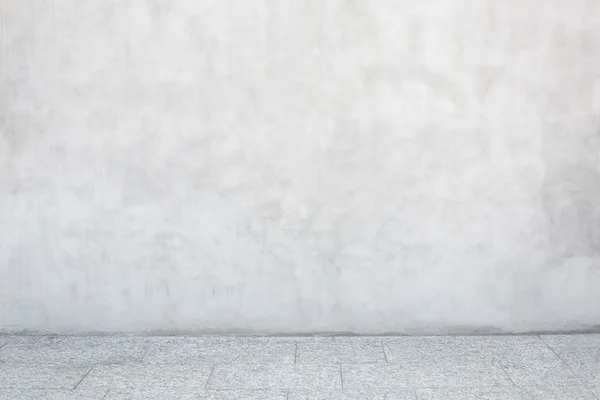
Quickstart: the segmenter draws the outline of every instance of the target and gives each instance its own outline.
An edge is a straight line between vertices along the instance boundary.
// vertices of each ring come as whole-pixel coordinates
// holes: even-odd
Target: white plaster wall
[[[358,333],[411,332],[566,330],[600,325],[600,3],[596,0],[53,0],[0,0],[0,329],[63,332],[142,331],[280,333],[352,331]]]

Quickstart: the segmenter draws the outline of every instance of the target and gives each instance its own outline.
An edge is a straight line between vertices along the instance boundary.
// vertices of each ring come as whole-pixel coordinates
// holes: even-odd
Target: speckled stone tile
[[[382,390],[352,391],[354,390],[321,390],[315,389],[313,390],[306,389],[302,390],[291,390],[289,394],[288,400],[386,400],[386,392]],[[404,400],[406,399],[415,400],[414,397],[397,398]]]
[[[594,386],[600,386],[600,335],[597,334],[593,335],[554,335],[542,336],[542,338],[556,353],[561,360],[585,383]]]
[[[94,367],[81,383],[78,388],[85,389],[94,389],[98,388],[115,389],[135,389],[174,388],[195,389],[204,388],[212,369],[212,365],[199,365],[195,366],[179,365],[170,365],[166,367],[155,365],[126,364],[128,365],[105,365]]]
[[[386,363],[385,355],[380,338],[372,337],[336,337],[330,339],[318,338],[311,340],[299,341],[297,344],[296,363],[302,363],[334,364],[341,363]]]
[[[565,354],[575,350],[596,349],[600,347],[600,334],[567,334],[565,335],[542,335],[541,339],[559,355]]]
[[[517,388],[513,387],[497,387],[495,388],[438,388],[416,389],[417,400],[523,400]],[[388,400],[392,400],[392,398],[388,396]]]
[[[0,390],[0,400],[100,400],[104,399],[107,391],[103,390],[84,391],[82,390],[59,390],[37,389],[30,390],[16,389],[11,390]]]
[[[179,364],[218,363],[244,363],[249,364],[272,363],[286,363],[293,364],[295,356],[295,340],[283,338],[258,338],[246,337],[234,338],[212,337],[189,337],[187,338],[165,338],[161,340],[156,339],[151,343],[143,360],[146,363]]]
[[[502,361],[501,365],[516,386],[532,386],[555,385],[578,386],[582,381],[560,360],[546,360],[522,359],[518,361]]]
[[[14,337],[0,352],[0,362],[11,364],[57,364],[89,366],[105,363],[119,363],[140,361],[146,350],[148,338],[131,336],[24,336],[22,337]]]
[[[408,390],[403,390],[401,391],[397,390],[391,391],[386,394],[386,400],[418,400],[415,389],[409,389],[411,390],[406,389]]]
[[[370,388],[387,389],[392,390],[399,389],[403,390],[418,387],[479,387],[512,386],[512,384],[504,372],[499,367],[491,365],[487,366],[478,365],[465,367],[466,366],[430,365],[368,364],[342,364],[344,389],[356,389],[365,390]]]
[[[523,400],[597,400],[597,399],[589,388],[582,385],[578,385],[574,386],[533,386],[518,388]]]
[[[298,364],[294,365],[282,364],[232,364],[224,365],[216,365],[208,384],[207,389],[306,389],[322,389],[326,390],[341,389],[340,365],[306,365]]]
[[[489,366],[500,366],[508,375],[516,385],[542,385],[551,384],[576,385],[581,383],[577,378],[546,344],[543,340],[536,336],[467,336],[463,337],[424,337],[394,338],[384,339],[384,345],[389,363],[403,365],[434,366],[443,367],[447,369],[462,367],[472,368],[476,366],[482,367]]]
[[[89,367],[70,367],[66,365],[37,365],[34,363],[26,366],[22,365],[14,365],[0,364],[0,389],[73,389],[89,371]]]
[[[405,337],[383,338],[383,342],[388,362],[392,364],[432,364],[436,365],[445,364],[458,366],[463,365],[491,365],[503,361],[510,361],[517,362],[522,359],[556,360],[556,357],[543,341],[537,336],[453,336],[448,337]]]
[[[230,390],[204,390],[200,389],[194,390],[183,390],[175,389],[167,390],[163,389],[147,390],[110,390],[105,400],[150,400],[154,399],[159,400],[286,400],[287,395],[287,391],[267,390],[248,390],[244,391]]]

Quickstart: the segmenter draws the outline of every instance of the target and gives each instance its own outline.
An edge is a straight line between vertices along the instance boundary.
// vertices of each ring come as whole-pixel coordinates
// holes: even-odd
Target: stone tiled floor
[[[600,335],[558,335],[548,336],[397,337],[332,337],[300,338],[91,336],[86,337],[0,336],[0,400],[75,400],[210,399],[313,400],[337,399],[440,400],[558,400],[600,400]]]

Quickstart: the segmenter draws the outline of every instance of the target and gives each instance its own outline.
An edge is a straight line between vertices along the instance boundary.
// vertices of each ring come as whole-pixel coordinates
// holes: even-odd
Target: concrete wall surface
[[[0,0],[0,331],[88,332],[303,333],[313,332],[402,333],[557,330],[577,330],[600,324],[600,1],[589,0]]]

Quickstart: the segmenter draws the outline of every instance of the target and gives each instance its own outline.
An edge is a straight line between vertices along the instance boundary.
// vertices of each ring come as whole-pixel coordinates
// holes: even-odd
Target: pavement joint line
[[[73,388],[72,390],[78,389],[77,388],[85,378],[86,378],[93,368],[94,367],[90,367],[88,371],[85,374],[77,383]]]
[[[295,342],[295,346],[294,359],[294,364],[298,363],[297,362],[297,358],[298,344],[299,343]]]
[[[204,387],[204,390],[207,390],[208,386],[209,383],[214,371],[216,365],[214,363],[207,379],[206,383]]]

